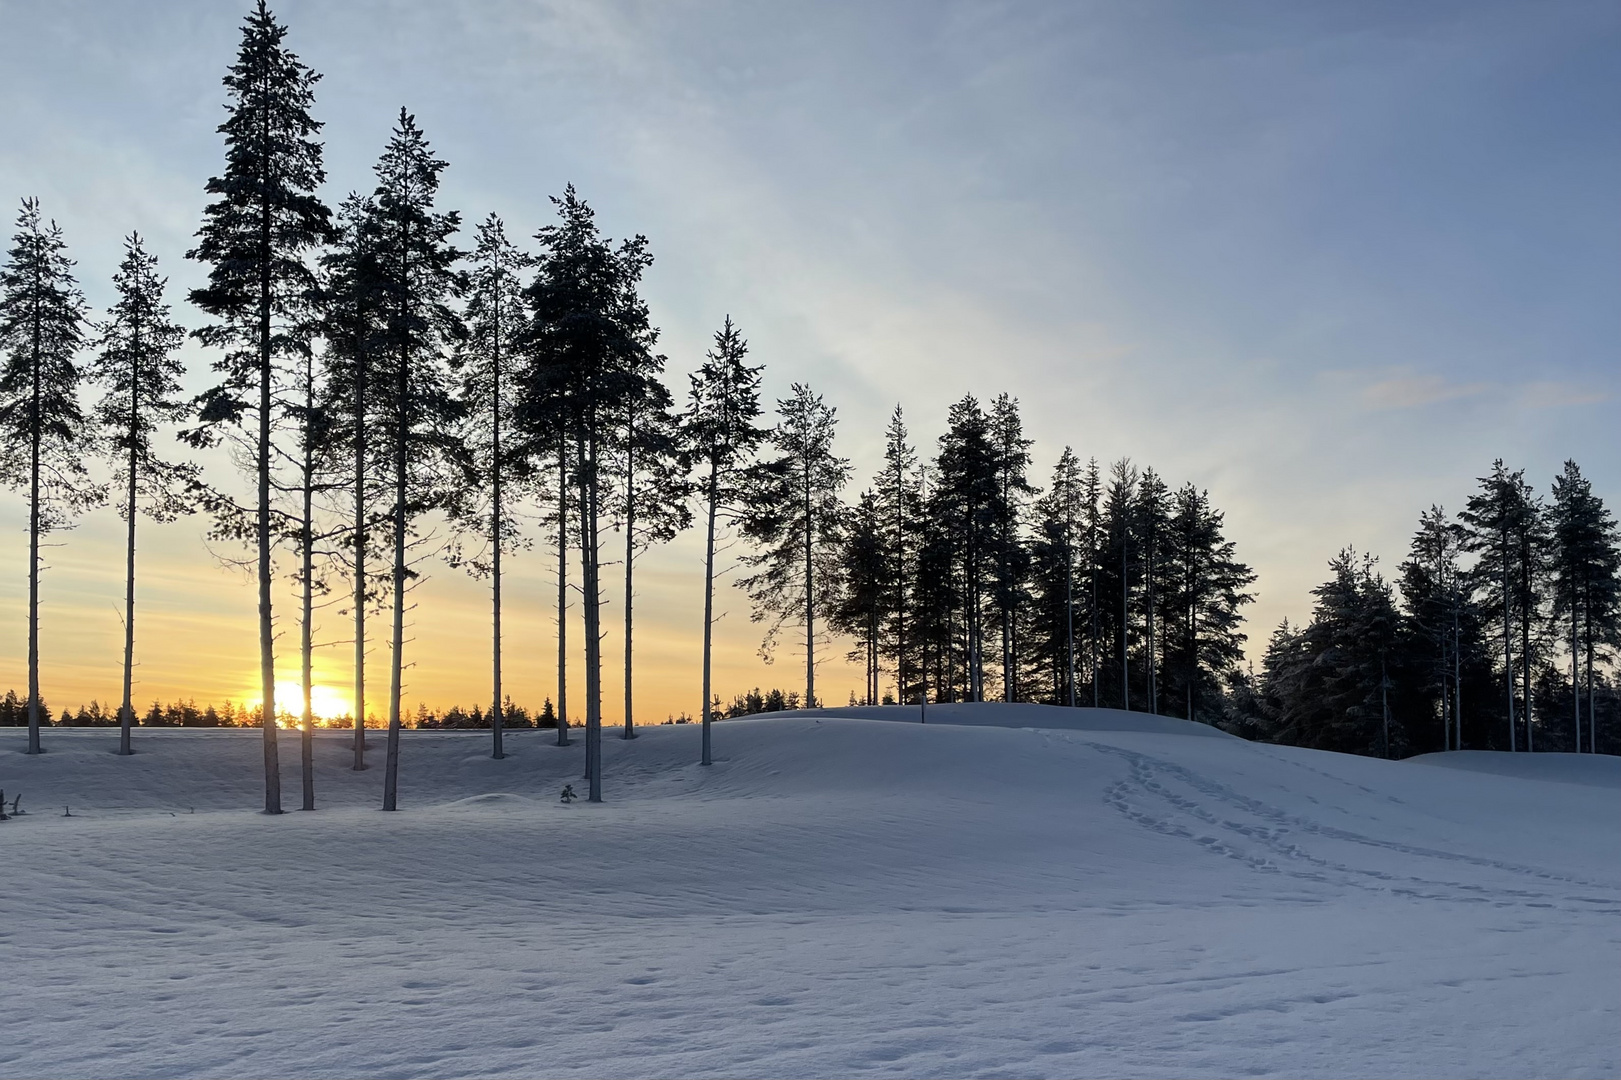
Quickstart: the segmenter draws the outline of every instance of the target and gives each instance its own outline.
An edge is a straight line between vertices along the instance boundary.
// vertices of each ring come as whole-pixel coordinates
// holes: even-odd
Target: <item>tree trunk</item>
[[[385,811],[396,811],[400,730],[402,725],[403,632],[406,580],[406,523],[410,379],[409,374],[410,352],[407,300],[402,299],[400,318],[401,331],[404,336],[400,349],[395,389],[396,401],[394,461],[395,500],[393,527],[393,606],[389,714],[385,768],[383,807]],[[401,265],[401,282],[409,283],[409,265]]]
[[[567,699],[567,559],[568,549],[567,526],[568,515],[567,448],[566,436],[560,434],[558,460],[558,641],[557,676],[558,681],[556,717],[558,746],[569,746]]]
[[[128,427],[129,453],[127,465],[129,473],[126,491],[128,512],[126,543],[125,629],[119,753],[123,757],[133,753],[132,744],[133,706],[132,702],[135,589],[137,470],[139,464],[137,446],[139,419],[139,373],[137,369],[131,372],[130,422]],[[134,355],[139,356],[138,338]]]
[[[39,678],[39,569],[42,418],[41,397],[42,332],[39,294],[42,287],[36,270],[36,284],[33,309],[30,431],[29,624],[28,638],[29,728],[27,753],[35,755],[43,752],[40,739],[41,716]]]
[[[633,715],[633,575],[635,552],[635,504],[634,413],[632,409],[626,442],[626,478],[625,527],[626,534],[624,588],[624,720],[622,739],[636,738]]]
[[[711,691],[715,540],[718,493],[718,467],[711,458],[707,495],[707,518],[705,564],[704,613],[702,656],[702,686],[701,741],[702,745],[701,764],[707,766],[712,764],[711,747]]]
[[[1517,723],[1515,714],[1514,683],[1514,671],[1512,655],[1513,622],[1511,608],[1509,553],[1507,533],[1505,529],[1500,532],[1502,567],[1502,581],[1504,624],[1503,637],[1505,663],[1505,679],[1507,699],[1507,710],[1510,739],[1510,752],[1517,751]]]
[[[1123,710],[1130,711],[1129,680],[1129,541],[1123,533],[1122,546],[1122,592],[1121,657]]]
[[[353,563],[354,673],[354,694],[353,771],[364,771],[366,702],[365,675],[366,614],[366,533],[365,472],[367,415],[366,410],[367,379],[366,358],[363,345],[357,356],[354,420],[355,426],[353,517],[354,548]]]
[[[262,734],[265,777],[265,813],[281,814],[279,763],[276,722],[274,643],[271,594],[272,582],[271,512],[270,493],[273,370],[272,355],[271,210],[267,202],[261,206],[260,234],[259,357],[259,405],[257,449],[258,509],[257,524],[259,636],[262,692]]]
[[[814,708],[816,703],[814,691],[814,652],[815,642],[814,619],[814,571],[813,548],[814,520],[810,484],[810,471],[808,461],[804,470],[803,489],[805,520],[805,607],[806,629],[806,708]]]
[[[492,384],[492,676],[492,758],[504,759],[503,732],[502,641],[502,530],[501,381],[499,310],[500,285],[498,273],[496,283],[496,330],[494,336],[494,366]]]
[[[306,433],[302,465],[302,500],[301,539],[302,555],[301,637],[302,729],[300,733],[302,796],[301,810],[311,811],[315,810],[313,747],[312,657],[313,639],[313,496],[314,470],[313,451],[309,441],[309,413],[313,411],[313,388],[312,373],[306,373]]]
[[[578,442],[580,477],[582,550],[582,586],[584,595],[586,708],[586,753],[589,788],[588,801],[599,804],[602,800],[601,779],[601,709],[599,553],[597,546],[597,500],[595,447],[586,445],[592,438],[588,435]]]

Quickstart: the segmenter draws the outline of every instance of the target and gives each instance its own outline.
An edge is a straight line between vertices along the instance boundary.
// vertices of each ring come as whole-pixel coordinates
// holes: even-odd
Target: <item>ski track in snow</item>
[[[0,785],[34,812],[0,827],[0,962],[8,1003],[0,1013],[0,1076],[1262,1076],[1612,1076],[1621,1070],[1621,788],[1599,762],[1538,762],[1536,779],[1494,774],[1515,765],[1460,756],[1393,763],[1251,744],[1083,710],[1081,726],[1033,728],[1026,708],[1001,728],[983,705],[971,713],[931,708],[929,726],[808,714],[718,724],[716,766],[695,766],[696,729],[653,727],[632,743],[604,738],[607,804],[559,806],[561,784],[579,782],[581,747],[553,748],[548,732],[509,732],[510,759],[490,761],[486,733],[405,733],[399,814],[374,810],[381,771],[349,772],[346,736],[318,738],[318,814],[256,815],[257,732],[141,732],[135,758],[114,757],[115,731],[49,731],[43,758],[23,756],[21,732],[0,731]],[[283,742],[285,800],[297,801],[296,739]]]

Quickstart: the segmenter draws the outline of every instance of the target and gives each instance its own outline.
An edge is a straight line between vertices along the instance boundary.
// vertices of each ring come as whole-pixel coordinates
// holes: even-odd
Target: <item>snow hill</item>
[[[671,725],[605,741],[606,804],[559,804],[557,792],[583,770],[582,749],[547,746],[552,732],[508,733],[509,759],[490,760],[486,733],[404,733],[400,813],[378,812],[381,771],[349,772],[346,735],[317,739],[319,813],[259,814],[257,731],[140,731],[135,758],[116,758],[116,731],[48,731],[46,756],[25,757],[23,732],[0,728],[0,785],[31,813],[0,825],[0,1075],[7,1076],[1524,1076],[1615,1076],[1621,1069],[1621,759],[1461,753],[1395,763],[1247,743],[1193,724],[1108,711],[979,705],[931,707],[926,726],[909,707],[788,713],[716,725],[717,764],[697,767],[698,729]],[[297,805],[296,740],[283,749],[288,805]]]

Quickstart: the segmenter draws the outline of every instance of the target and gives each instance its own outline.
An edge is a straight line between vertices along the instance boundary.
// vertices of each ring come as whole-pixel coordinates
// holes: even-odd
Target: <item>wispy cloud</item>
[[[1483,382],[1455,382],[1439,375],[1417,373],[1405,370],[1384,377],[1362,389],[1361,400],[1372,408],[1384,410],[1416,408],[1442,402],[1479,396],[1492,389],[1491,384]]]

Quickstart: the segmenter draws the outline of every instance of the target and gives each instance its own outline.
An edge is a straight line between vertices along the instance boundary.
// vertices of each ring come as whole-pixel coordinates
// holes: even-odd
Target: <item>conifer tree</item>
[[[1566,460],[1561,474],[1554,479],[1550,515],[1555,603],[1555,615],[1565,618],[1570,662],[1574,749],[1580,753],[1582,745],[1584,691],[1587,705],[1587,737],[1590,750],[1596,753],[1595,661],[1600,648],[1616,643],[1616,617],[1621,608],[1621,549],[1615,519],[1592,490],[1591,484],[1574,460]]]
[[[1036,505],[1036,536],[1031,549],[1032,572],[1040,638],[1038,649],[1048,676],[1052,702],[1074,708],[1077,702],[1076,673],[1076,633],[1077,561],[1082,555],[1083,470],[1071,447],[1065,447],[1056,463],[1049,488]]]
[[[761,651],[768,659],[782,627],[792,621],[804,627],[806,685],[805,708],[816,708],[815,679],[818,617],[829,618],[838,589],[838,564],[843,518],[839,495],[850,474],[849,462],[833,453],[836,411],[805,385],[795,383],[788,398],[778,400],[778,420],[770,439],[779,456],[758,464],[751,475],[742,535],[759,550],[743,559],[755,572],[740,583],[753,600],[755,621],[769,623]]]
[[[375,168],[378,185],[373,197],[378,245],[376,264],[382,300],[381,325],[373,372],[379,392],[374,427],[389,456],[391,559],[390,597],[392,609],[389,716],[382,809],[396,810],[400,728],[402,723],[403,658],[406,594],[418,575],[412,566],[413,522],[421,514],[445,503],[448,494],[464,481],[462,449],[457,438],[462,408],[451,392],[446,354],[466,332],[449,304],[462,293],[465,283],[455,267],[460,254],[449,242],[459,226],[459,214],[436,209],[435,202],[445,162],[435,156],[413,118],[403,107],[389,142]]]
[[[1088,669],[1093,708],[1101,707],[1100,657],[1102,629],[1100,599],[1100,579],[1105,533],[1102,515],[1103,482],[1098,460],[1091,458],[1080,480],[1083,562],[1085,568],[1089,661]]]
[[[1422,690],[1434,696],[1442,730],[1441,749],[1462,749],[1462,639],[1466,624],[1471,621],[1472,611],[1467,611],[1461,562],[1462,534],[1440,506],[1433,506],[1421,515],[1418,529],[1411,542],[1408,559],[1400,565],[1400,581],[1410,634],[1410,663],[1422,682]]]
[[[1519,718],[1526,719],[1526,749],[1530,750],[1531,627],[1535,619],[1537,568],[1534,564],[1539,533],[1539,511],[1522,470],[1510,472],[1499,458],[1488,476],[1480,479],[1481,490],[1470,498],[1459,518],[1466,530],[1466,549],[1481,556],[1472,573],[1473,588],[1482,594],[1490,622],[1497,624],[1502,647],[1502,671],[1510,751],[1519,750]],[[1516,702],[1515,639],[1519,638],[1523,702]]]
[[[1165,616],[1163,651],[1168,700],[1183,699],[1185,719],[1199,720],[1201,702],[1220,693],[1223,677],[1236,672],[1247,636],[1241,632],[1242,607],[1255,599],[1246,589],[1257,579],[1251,568],[1236,559],[1235,544],[1224,535],[1224,516],[1210,505],[1209,495],[1188,483],[1173,495],[1160,546],[1163,562],[1159,591]]]
[[[749,346],[728,315],[697,373],[692,375],[681,431],[684,450],[698,473],[698,487],[705,517],[704,625],[702,639],[702,765],[711,765],[712,679],[712,649],[717,527],[742,509],[746,478],[766,432],[757,426],[761,367],[745,364]]]
[[[79,512],[102,501],[104,490],[89,480],[84,457],[95,449],[94,430],[86,423],[76,396],[82,374],[74,359],[82,343],[86,306],[73,276],[62,232],[55,222],[44,223],[37,199],[24,199],[0,278],[0,471],[5,485],[26,490],[29,507],[28,754],[41,754],[40,727],[46,720],[39,688],[39,590],[41,538],[68,526]]]
[[[323,256],[323,333],[326,341],[324,409],[331,422],[332,451],[347,456],[346,482],[350,503],[348,531],[342,542],[350,557],[350,611],[353,621],[353,696],[354,718],[352,769],[365,770],[367,616],[386,591],[386,576],[370,570],[369,559],[384,542],[378,532],[385,523],[376,508],[385,504],[387,455],[372,444],[375,402],[387,391],[374,376],[378,350],[382,347],[386,294],[378,260],[380,248],[380,219],[373,199],[353,193],[340,204],[335,242]]]
[[[882,516],[877,497],[871,490],[862,493],[852,510],[844,533],[838,575],[842,588],[833,606],[831,623],[833,630],[855,639],[857,647],[849,653],[849,660],[860,659],[864,667],[865,679],[863,698],[865,704],[877,705],[880,697],[880,652],[886,597],[890,590],[890,566],[883,543]]]
[[[152,447],[152,435],[161,426],[179,421],[189,406],[177,397],[185,368],[174,355],[186,334],[173,320],[163,295],[167,280],[158,276],[156,259],[145,251],[138,233],[127,237],[124,258],[113,280],[117,298],[105,321],[98,326],[97,356],[88,374],[105,389],[94,416],[106,436],[114,483],[123,497],[117,508],[126,523],[126,563],[122,697],[119,711],[121,756],[132,753],[136,540],[137,518],[143,512],[156,521],[170,521],[195,508],[199,472],[194,464],[165,461]]]
[[[490,718],[493,758],[503,759],[503,651],[502,614],[503,556],[521,546],[522,540],[508,504],[513,493],[534,482],[530,451],[518,428],[517,412],[520,368],[514,355],[514,341],[525,322],[522,275],[535,261],[508,241],[502,220],[492,212],[477,228],[464,313],[469,333],[458,354],[462,400],[468,421],[463,439],[471,456],[472,484],[458,494],[455,510],[462,541],[455,549],[453,561],[491,580],[492,681]]]
[[[1101,537],[1108,550],[1108,559],[1100,568],[1100,576],[1108,587],[1102,591],[1113,602],[1099,602],[1099,617],[1109,634],[1110,647],[1119,646],[1115,657],[1120,676],[1120,707],[1128,711],[1131,706],[1130,665],[1132,596],[1137,587],[1141,568],[1140,552],[1136,550],[1137,515],[1139,472],[1127,459],[1120,459],[1111,468],[1102,510]]]
[[[912,608],[918,551],[922,532],[920,482],[916,452],[910,444],[901,407],[897,404],[886,430],[884,465],[875,483],[878,516],[877,537],[884,566],[879,606],[884,644],[881,652],[895,663],[896,700],[903,703],[910,699],[912,676],[918,673],[909,665],[915,638]]]
[[[959,616],[962,627],[962,650],[966,700],[984,701],[983,612],[986,588],[996,555],[998,513],[1000,508],[999,457],[990,419],[974,397],[968,395],[950,408],[947,430],[940,440],[935,472],[938,479],[930,498],[930,516],[941,526],[935,556],[949,559],[958,592],[954,597],[941,596],[952,605],[944,612],[949,636]]]
[[[264,0],[260,0],[244,24],[238,58],[223,80],[230,97],[227,120],[218,128],[226,140],[227,163],[224,175],[209,180],[206,191],[217,199],[207,207],[197,245],[187,256],[210,265],[208,285],[192,291],[190,300],[217,322],[196,332],[199,341],[226,353],[214,366],[224,380],[200,397],[200,427],[190,434],[194,445],[212,442],[224,427],[244,431],[239,445],[251,463],[257,490],[255,541],[258,566],[259,636],[267,813],[281,813],[276,728],[274,637],[271,595],[273,540],[271,493],[280,362],[302,345],[304,320],[316,281],[303,253],[328,239],[331,215],[316,193],[325,178],[317,122],[309,115],[317,76],[283,46],[286,29],[276,21]]]
[[[592,803],[601,801],[601,642],[600,527],[605,508],[603,498],[604,476],[612,452],[616,418],[623,416],[641,351],[655,336],[637,286],[651,260],[644,237],[637,236],[614,246],[599,234],[592,211],[570,185],[561,198],[554,198],[560,223],[542,228],[535,238],[543,246],[538,275],[525,294],[533,317],[525,336],[531,364],[526,380],[525,414],[535,426],[536,438],[561,432],[570,450],[579,528],[584,623],[586,766]]]
[[[1169,512],[1169,490],[1157,473],[1150,467],[1144,469],[1139,484],[1133,522],[1142,583],[1141,598],[1144,626],[1144,671],[1146,679],[1146,696],[1150,712],[1157,715],[1159,710],[1159,657],[1156,621],[1162,587],[1160,572]]]
[[[672,408],[674,399],[660,378],[666,358],[652,352],[652,340],[639,343],[632,353],[615,451],[617,470],[622,487],[616,526],[624,530],[624,739],[634,738],[634,567],[638,556],[654,543],[667,543],[692,523],[685,464],[680,459],[680,438]]]
[[[1005,703],[1018,700],[1018,642],[1017,638],[1028,558],[1021,536],[1021,517],[1025,501],[1036,492],[1027,479],[1032,441],[1024,437],[1017,400],[1003,392],[993,402],[989,419],[995,454],[996,500],[992,512],[996,553],[994,562],[995,580],[994,598],[1000,624],[1002,693]]]

